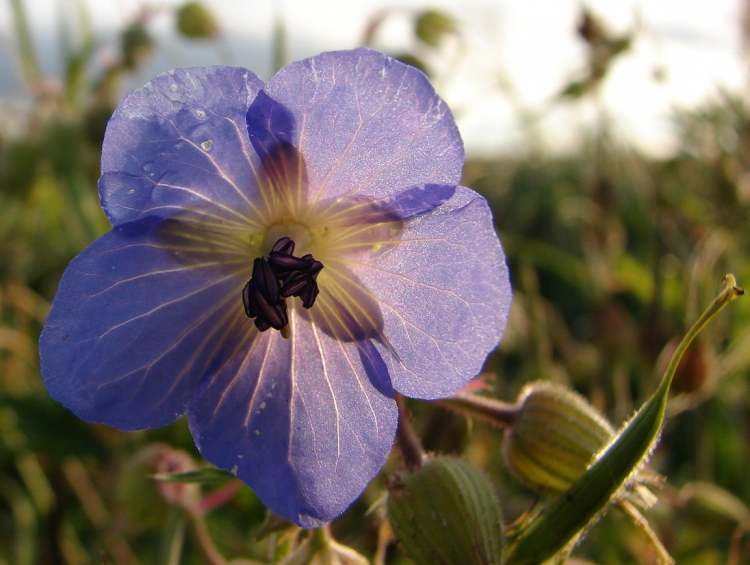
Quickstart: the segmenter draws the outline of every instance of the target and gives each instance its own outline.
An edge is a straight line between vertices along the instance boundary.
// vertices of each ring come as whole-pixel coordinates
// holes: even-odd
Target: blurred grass
[[[704,107],[674,115],[681,145],[671,157],[659,160],[645,157],[608,133],[605,120],[569,157],[540,152],[532,123],[529,127],[529,151],[521,156],[468,159],[464,184],[477,188],[490,200],[508,256],[516,294],[507,337],[487,366],[495,393],[510,400],[529,379],[550,379],[575,387],[618,424],[652,391],[662,360],[698,309],[707,303],[724,271],[734,271],[741,283],[750,281],[750,173],[750,109],[746,100],[726,94]],[[127,434],[83,423],[48,398],[39,378],[36,341],[59,278],[68,261],[107,227],[95,189],[105,122],[120,96],[119,80],[138,69],[159,45],[150,32],[151,12],[144,8],[115,41],[120,54],[94,75],[90,64],[98,49],[83,2],[76,3],[78,13],[63,31],[60,54],[65,72],[58,85],[42,78],[21,0],[11,0],[16,34],[18,63],[34,104],[17,133],[0,132],[0,563],[166,562],[203,563],[202,550],[178,506],[170,505],[149,475],[157,471],[154,452],[168,458],[172,448],[197,456],[183,421],[160,430]],[[747,465],[750,460],[748,374],[750,359],[750,302],[743,301],[694,347],[677,380],[671,418],[653,465],[669,479],[650,518],[678,563],[706,564],[750,561]],[[535,502],[500,465],[500,434],[423,403],[413,403],[417,423],[428,449],[462,454],[492,473],[508,518],[518,517]],[[224,555],[269,562],[292,550],[298,533],[268,519],[263,506],[245,487],[207,515],[207,529]],[[338,538],[364,554],[394,563],[405,562],[383,521],[381,476],[333,529]],[[619,514],[609,513],[576,554],[601,563],[649,562],[654,556],[642,534]],[[594,97],[610,63],[629,47],[590,27],[577,31],[591,51],[588,78],[553,104],[573,104],[582,97]],[[283,58],[283,23],[279,19],[275,58]],[[366,34],[371,42],[385,15],[379,12]],[[408,56],[419,62],[434,45],[421,46]],[[203,495],[222,487],[202,485]]]

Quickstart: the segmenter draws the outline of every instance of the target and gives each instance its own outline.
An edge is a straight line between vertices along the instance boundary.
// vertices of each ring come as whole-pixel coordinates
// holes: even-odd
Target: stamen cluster
[[[261,332],[270,328],[281,330],[289,323],[285,298],[296,297],[302,299],[302,305],[307,309],[312,307],[319,293],[317,277],[324,265],[310,254],[299,257],[294,256],[295,242],[287,237],[281,237],[273,246],[267,258],[259,257],[254,260],[251,277],[243,289],[242,297],[246,315],[253,319],[256,326]]]

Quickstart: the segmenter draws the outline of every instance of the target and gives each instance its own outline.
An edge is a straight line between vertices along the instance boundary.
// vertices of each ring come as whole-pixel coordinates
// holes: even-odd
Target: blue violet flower
[[[460,184],[464,147],[450,111],[420,71],[369,49],[324,53],[285,67],[265,84],[247,69],[220,66],[174,70],[159,76],[124,98],[109,122],[104,140],[99,187],[101,202],[113,228],[77,256],[66,269],[40,340],[42,374],[50,395],[85,420],[129,431],[166,425],[186,413],[197,448],[206,459],[242,478],[272,510],[304,527],[316,527],[338,516],[354,501],[387,460],[397,426],[396,393],[429,400],[449,396],[477,374],[504,331],[511,300],[508,272],[486,199]]]

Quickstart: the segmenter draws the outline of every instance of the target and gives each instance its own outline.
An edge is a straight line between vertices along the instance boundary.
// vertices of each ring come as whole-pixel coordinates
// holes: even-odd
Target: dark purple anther
[[[256,258],[253,263],[252,276],[243,289],[242,295],[244,308],[248,317],[254,318],[256,327],[261,331],[271,328],[282,330],[288,323],[287,309],[285,299],[293,296],[301,298],[303,307],[308,309],[312,307],[319,293],[317,277],[324,265],[310,254],[299,257],[294,257],[295,242],[287,237],[283,237],[275,242],[267,259],[262,257]]]
[[[280,253],[286,255],[292,255],[294,251],[295,247],[294,241],[287,237],[282,237],[274,244],[271,250],[271,254]]]

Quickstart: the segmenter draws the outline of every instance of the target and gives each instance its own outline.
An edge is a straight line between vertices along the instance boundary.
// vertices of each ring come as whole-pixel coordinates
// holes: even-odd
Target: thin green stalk
[[[179,565],[182,560],[182,554],[184,545],[186,520],[184,513],[181,509],[174,507],[169,510],[162,533],[161,542],[159,550],[159,563],[163,563],[167,565]]]
[[[427,455],[424,450],[420,440],[411,423],[410,415],[406,406],[406,402],[403,396],[397,394],[396,399],[399,414],[399,418],[396,438],[397,444],[401,452],[403,460],[407,468],[414,471],[423,465],[427,459]]]
[[[31,36],[28,21],[22,0],[10,0],[11,9],[13,18],[14,27],[17,36],[19,55],[23,77],[28,86],[32,89],[37,85],[41,77],[40,68]]]
[[[638,509],[630,502],[626,500],[622,500],[619,504],[620,508],[625,512],[634,524],[647,538],[656,552],[658,561],[662,565],[674,565],[675,562],[647,521]]]

